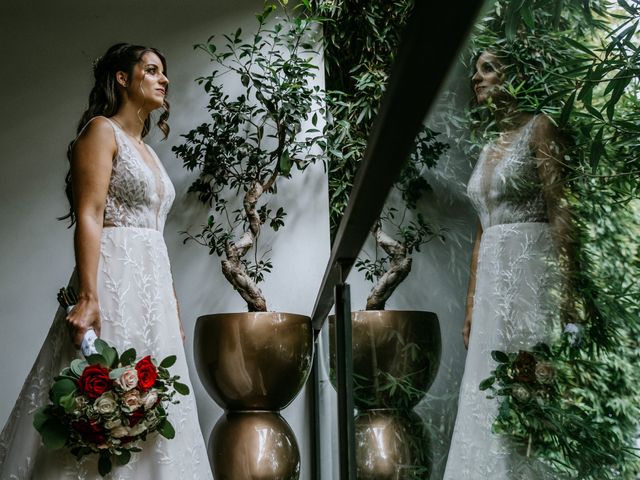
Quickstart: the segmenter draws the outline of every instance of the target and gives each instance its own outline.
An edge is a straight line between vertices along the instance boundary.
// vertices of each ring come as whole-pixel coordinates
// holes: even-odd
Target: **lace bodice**
[[[515,223],[540,222],[548,222],[548,215],[542,185],[538,171],[538,163],[530,147],[531,134],[536,117],[534,117],[515,134],[515,138],[505,146],[498,140],[485,145],[468,183],[467,192],[470,199],[479,216],[483,230],[496,225]]]
[[[117,152],[113,160],[112,172],[105,205],[104,218],[104,224],[119,227],[130,227],[149,228],[162,232],[166,218],[175,197],[175,191],[171,181],[154,150],[150,147],[145,145],[154,161],[152,166],[147,163],[124,131],[112,120],[108,119],[113,127],[117,146]]]

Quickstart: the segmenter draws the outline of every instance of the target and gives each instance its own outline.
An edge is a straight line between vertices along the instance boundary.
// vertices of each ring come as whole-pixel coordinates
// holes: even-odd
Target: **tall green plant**
[[[319,115],[323,115],[321,87],[314,84],[317,68],[313,63],[317,22],[303,1],[295,15],[283,1],[280,20],[272,22],[277,6],[270,3],[257,17],[258,29],[246,39],[240,30],[224,36],[222,46],[213,42],[214,36],[194,47],[207,55],[213,64],[213,72],[196,80],[204,87],[210,119],[183,135],[185,142],[173,149],[188,170],[198,171],[199,175],[189,188],[211,211],[199,234],[187,233],[185,241],[192,240],[223,258],[221,265],[224,276],[247,303],[249,311],[266,311],[267,304],[258,284],[271,269],[272,264],[268,256],[257,251],[257,242],[264,224],[276,231],[283,226],[286,213],[284,207],[275,208],[265,201],[265,196],[275,194],[277,180],[291,178],[295,169],[302,171],[321,157],[325,145],[323,132],[317,129]],[[242,86],[240,95],[232,95],[226,92],[223,80]],[[303,127],[310,120],[314,128]],[[253,258],[246,257],[250,250],[254,252]]]

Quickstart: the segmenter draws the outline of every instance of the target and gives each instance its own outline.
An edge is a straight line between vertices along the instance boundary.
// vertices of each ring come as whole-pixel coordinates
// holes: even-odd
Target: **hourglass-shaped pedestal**
[[[311,368],[313,353],[313,334],[309,317],[294,314],[273,312],[242,313],[207,315],[198,318],[195,330],[194,353],[198,374],[209,395],[226,411],[212,430],[208,446],[209,457],[216,480],[246,480],[250,479],[297,480],[300,474],[300,456],[296,439],[290,427],[278,412],[293,401],[304,385]]]
[[[431,458],[429,434],[421,419],[412,409],[426,394],[436,376],[441,356],[441,340],[438,319],[434,313],[417,311],[359,311],[352,313],[352,334],[354,386],[354,402],[359,414],[355,418],[356,453],[358,480],[400,480],[418,478],[429,478]],[[331,381],[335,383],[335,317],[330,317],[329,321]]]

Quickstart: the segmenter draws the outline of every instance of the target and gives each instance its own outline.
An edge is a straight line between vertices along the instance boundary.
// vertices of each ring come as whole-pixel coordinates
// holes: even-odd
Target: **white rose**
[[[134,426],[135,427],[131,427],[127,428],[129,436],[136,436],[144,432],[147,428],[147,426],[143,423],[145,422],[141,422]]]
[[[110,430],[111,435],[115,438],[121,438],[129,435],[129,432],[127,428],[123,426],[119,426]]]
[[[134,368],[128,367],[115,381],[115,383],[122,388],[125,392],[131,390],[137,386],[138,382],[138,377],[137,372]]]
[[[155,406],[158,398],[158,395],[156,391],[152,390],[148,391],[142,400],[144,405],[145,410],[149,410]]]
[[[131,390],[123,394],[122,399],[125,409],[131,412],[136,410],[140,407],[142,403],[139,391],[135,390]]]
[[[107,420],[104,424],[105,428],[110,429],[110,430],[122,425],[122,423],[121,419],[117,418],[109,420]]]
[[[113,393],[109,392],[106,392],[94,401],[94,409],[99,413],[103,415],[111,413],[115,411],[117,404]]]
[[[525,387],[521,385],[517,385],[513,387],[512,392],[512,396],[517,400],[521,402],[525,402],[526,401],[530,398],[530,394],[526,387]]]

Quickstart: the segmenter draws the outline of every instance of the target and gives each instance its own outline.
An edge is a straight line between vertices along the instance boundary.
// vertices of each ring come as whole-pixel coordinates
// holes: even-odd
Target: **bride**
[[[77,137],[69,147],[70,171],[67,177],[67,195],[72,206],[67,216],[75,227],[74,239],[76,264],[70,283],[78,293],[78,303],[69,315],[60,308],[0,437],[0,479],[98,479],[97,456],[86,456],[78,461],[67,450],[50,451],[41,446],[40,436],[32,425],[34,412],[48,401],[47,394],[54,376],[75,357],[85,332],[91,328],[103,339],[122,351],[131,347],[158,360],[172,354],[178,358],[171,371],[189,384],[182,332],[167,253],[162,233],[175,193],[169,178],[156,154],[143,140],[151,126],[151,111],[162,109],[156,124],[167,137],[169,108],[166,98],[169,83],[164,56],[156,49],[121,43],[112,46],[94,65],[95,83],[89,97],[89,106],[81,118]],[[169,417],[176,430],[176,437],[170,441],[159,435],[150,436],[127,465],[116,467],[107,478],[115,480],[136,479],[212,479],[194,398],[191,393],[169,408]]]
[[[478,56],[472,81],[476,100],[493,111],[499,136],[484,147],[468,183],[468,194],[480,220],[473,253],[463,337],[468,350],[459,398],[458,412],[444,478],[448,480],[531,480],[556,478],[544,466],[506,438],[492,432],[492,424],[497,414],[497,401],[478,389],[480,382],[489,376],[495,365],[491,357],[491,350],[515,352],[529,349],[539,342],[549,342],[559,329],[553,309],[551,287],[558,280],[551,265],[559,252],[564,250],[559,242],[567,225],[565,212],[560,208],[561,188],[558,161],[561,143],[556,129],[547,116],[517,112],[515,101],[503,87],[506,67],[494,53],[485,50]]]

